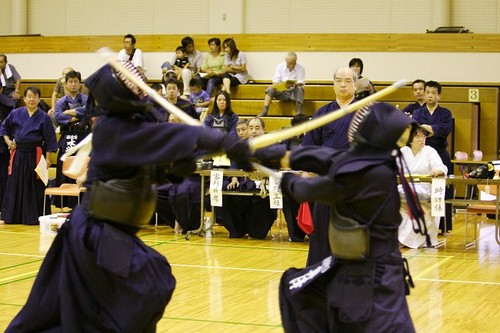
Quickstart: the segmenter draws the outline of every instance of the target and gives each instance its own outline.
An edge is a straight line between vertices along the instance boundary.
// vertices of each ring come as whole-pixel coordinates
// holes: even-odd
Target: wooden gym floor
[[[290,267],[302,267],[306,261],[308,243],[289,243],[286,226],[278,222],[272,227],[273,239],[270,235],[267,240],[229,239],[224,227],[215,226],[215,233],[211,238],[194,235],[188,241],[165,226],[145,228],[140,234],[143,240],[168,258],[177,281],[177,286],[172,299],[158,325],[158,332],[183,333],[208,332],[282,332],[278,298],[279,280],[284,270]],[[478,216],[474,218],[480,221],[479,244],[475,247],[464,250],[464,213],[455,215],[454,229],[445,246],[437,249],[402,249],[404,257],[408,259],[416,288],[412,290],[408,300],[417,332],[497,332],[500,325],[500,247],[495,241],[494,234],[495,230],[494,221]],[[21,308],[27,297],[45,253],[54,236],[39,234],[38,226],[0,225],[0,330],[4,330],[10,321]]]

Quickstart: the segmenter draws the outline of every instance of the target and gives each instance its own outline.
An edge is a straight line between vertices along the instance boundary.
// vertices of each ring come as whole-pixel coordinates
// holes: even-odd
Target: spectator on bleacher
[[[367,77],[363,77],[362,75],[364,67],[363,62],[360,58],[354,58],[349,61],[349,67],[356,73],[357,77],[357,87],[355,96],[357,100],[364,98],[374,93],[375,89],[373,84]]]
[[[220,91],[215,97],[215,101],[214,106],[210,114],[208,114],[204,122],[206,127],[215,129],[221,131],[230,135],[236,135],[236,125],[239,119],[237,114],[232,110],[231,103],[231,99],[229,94],[225,91]]]
[[[330,212],[328,205],[321,204],[316,202],[311,209],[313,220],[314,230],[309,236],[309,249],[307,265],[311,265],[317,263],[331,254],[328,238],[328,227]],[[336,149],[340,149],[347,148],[349,144],[347,134],[353,115],[350,114],[319,128],[306,133],[302,142],[303,147],[309,145],[328,147]],[[322,107],[313,115],[313,119],[347,106],[356,101],[354,96],[356,91],[357,77],[356,73],[350,68],[346,67],[342,67],[337,70],[334,75],[334,88],[336,100]]]
[[[54,117],[60,129],[60,138],[58,144],[58,149],[55,185],[59,186],[64,183],[76,183],[75,180],[64,175],[62,171],[62,162],[60,158],[66,151],[76,145],[90,133],[91,129],[90,119],[86,113],[87,95],[80,93],[81,83],[81,74],[76,71],[71,71],[66,74],[65,78],[67,94],[61,98],[56,102]],[[73,197],[64,197],[63,207],[74,207],[77,203],[77,199]],[[60,200],[54,200],[54,204],[57,208],[60,204]]]
[[[285,58],[285,61],[281,63],[276,67],[273,79],[272,80],[273,84],[265,90],[265,94],[266,92],[263,110],[258,116],[266,116],[273,98],[275,98],[281,101],[295,101],[296,105],[296,114],[301,114],[303,106],[304,100],[305,68],[301,65],[297,63],[297,54],[294,52],[289,52]]]
[[[180,98],[179,97],[180,82],[172,78],[167,80],[166,84],[167,100],[169,102],[185,112],[193,118],[199,119],[199,115],[196,111],[193,105],[187,100]]]
[[[198,74],[201,68],[203,61],[203,57],[202,53],[195,49],[195,46],[193,38],[187,36],[182,39],[181,44],[186,50],[186,54],[189,60],[189,68],[182,70],[183,96],[183,98],[188,99],[188,95],[190,95],[189,83],[195,74]],[[176,60],[176,55],[174,55],[171,62],[165,61],[161,66],[163,73],[164,74],[173,69],[172,65]]]
[[[196,111],[200,116],[200,121],[204,121],[201,119],[202,115],[206,116],[206,112],[203,115],[203,111],[208,111],[207,110],[211,103],[211,99],[207,92],[202,89],[200,81],[193,78],[190,82],[190,86],[191,94],[189,100],[194,107],[195,107]]]
[[[34,225],[38,224],[38,217],[43,214],[44,191],[46,186],[35,170],[41,161],[41,157],[45,156],[46,166],[40,166],[41,169],[50,167],[49,153],[57,151],[57,143],[55,130],[49,116],[38,108],[41,93],[39,87],[28,87],[24,93],[24,101],[26,106],[12,110],[2,123],[0,129],[0,134],[10,150],[12,155],[3,202],[1,206],[2,220],[9,224],[23,224]]]
[[[182,70],[184,69],[188,69],[190,65],[188,57],[186,55],[186,48],[182,46],[178,46],[175,51],[176,57],[175,61],[172,67],[176,75],[176,79],[179,81],[182,80]]]
[[[221,49],[221,42],[219,38],[214,37],[208,40],[209,52],[205,54],[202,65],[201,70],[202,74],[201,75],[201,80],[202,86],[206,91],[211,98],[216,85],[222,84],[222,77],[224,73],[225,53]]]
[[[450,156],[447,150],[448,143],[447,139],[453,128],[453,121],[452,114],[450,110],[439,105],[439,101],[441,97],[441,85],[435,81],[426,81],[425,88],[426,104],[421,108],[415,110],[412,116],[429,134],[426,143],[437,151],[443,162],[448,169],[448,175],[453,174],[453,165],[451,161]],[[445,234],[451,232],[452,228],[452,208],[451,204],[445,204],[445,217],[440,219],[440,231]],[[453,185],[448,185],[446,189],[445,198],[449,199],[453,197]]]
[[[241,84],[245,84],[248,82],[247,61],[246,55],[237,48],[236,43],[233,38],[228,38],[224,40],[223,45],[225,53],[225,63],[223,79],[223,89],[230,95],[230,86],[236,86]]]
[[[0,94],[0,121],[3,121],[14,108],[17,102],[20,97],[19,91],[21,82],[21,77],[14,66],[8,63],[6,54],[0,54],[0,85],[1,89]]]
[[[66,95],[67,94],[67,90],[65,86],[66,85],[65,81],[65,77],[68,72],[75,70],[71,67],[67,67],[62,70],[62,75],[57,81],[54,87],[51,98],[51,107],[48,112],[49,116],[53,117],[55,112],[55,106],[58,99]]]
[[[269,197],[262,198],[260,195],[247,196],[231,195],[225,195],[223,199],[222,214],[223,225],[228,230],[230,238],[240,238],[247,235],[251,238],[258,239],[264,239],[267,235],[277,217],[277,209],[270,209]],[[261,118],[255,117],[248,121],[248,131],[250,137],[257,137],[265,134],[265,123]],[[233,189],[242,192],[254,192],[259,190],[256,182],[246,177],[242,177],[238,179],[238,186]],[[259,187],[266,187],[266,181],[262,180],[259,185]],[[261,193],[267,189],[262,188]]]
[[[405,174],[419,175],[423,175],[432,177],[445,176],[448,170],[442,161],[435,149],[425,144],[428,132],[424,129],[420,127],[414,131],[412,136],[409,141],[409,145],[405,146],[400,149],[405,163],[402,167]],[[437,236],[438,232],[438,226],[440,218],[431,216],[431,208],[429,202],[431,198],[431,183],[415,183],[414,188],[424,210],[427,232],[430,238],[430,246],[435,246],[438,242]],[[410,248],[417,248],[422,246],[426,246],[426,239],[425,235],[414,231],[412,218],[410,218],[406,204],[402,204],[400,210],[402,221],[399,227],[398,238],[400,243]],[[402,199],[405,199],[402,185],[398,185],[398,190]]]
[[[136,43],[136,37],[131,34],[126,34],[123,39],[124,49],[120,50],[118,55],[118,59],[124,61],[130,61],[143,75],[145,72],[144,63],[142,50],[135,47]]]
[[[418,79],[412,82],[412,90],[413,94],[417,101],[414,103],[412,103],[405,107],[402,111],[406,114],[410,116],[412,116],[413,112],[418,109],[424,107],[426,98],[425,93],[425,81],[421,79]]]

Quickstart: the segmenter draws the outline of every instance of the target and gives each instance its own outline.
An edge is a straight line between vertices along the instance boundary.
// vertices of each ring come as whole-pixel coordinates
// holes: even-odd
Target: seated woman
[[[221,46],[221,42],[219,38],[210,38],[208,41],[209,49],[210,51],[204,56],[203,63],[201,69],[202,73],[206,74],[201,77],[202,88],[205,89],[209,96],[211,97],[215,86],[222,84],[224,71],[225,54],[222,50]]]
[[[230,95],[230,86],[236,86],[240,84],[245,84],[248,82],[247,61],[246,55],[237,48],[236,43],[233,38],[226,38],[223,43],[225,54],[225,66],[223,78],[223,89]]]
[[[448,169],[444,164],[434,148],[425,145],[426,139],[428,132],[424,129],[419,127],[415,132],[414,136],[410,140],[410,146],[402,147],[401,151],[406,164],[404,167],[405,174],[422,175],[427,175],[431,177],[446,176]],[[431,217],[429,201],[431,196],[431,183],[414,183],[415,189],[425,212],[426,224],[432,247],[437,244],[437,237],[439,221],[440,217]],[[413,230],[412,221],[407,212],[406,205],[402,203],[400,211],[402,218],[402,222],[399,228],[399,233],[398,238],[401,244],[411,248],[417,248],[425,245],[425,236],[414,232]],[[398,189],[403,199],[404,197],[403,189],[400,184]]]
[[[205,119],[204,123],[206,128],[212,128],[223,132],[230,135],[236,135],[236,125],[239,119],[237,114],[232,110],[231,105],[231,99],[228,92],[224,91],[220,91],[215,97],[215,101],[214,106],[212,111]]]
[[[372,82],[366,77],[362,76],[364,66],[363,61],[359,58],[354,58],[349,61],[349,67],[357,74],[358,78],[357,83],[357,87],[355,97],[358,100],[362,99],[376,92]]]

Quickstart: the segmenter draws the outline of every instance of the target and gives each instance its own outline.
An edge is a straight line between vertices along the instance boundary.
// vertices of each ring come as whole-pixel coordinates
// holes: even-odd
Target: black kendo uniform
[[[348,115],[331,122],[321,127],[307,132],[304,137],[302,142],[302,146],[318,146],[327,147],[335,149],[344,149],[348,147],[349,143],[347,139],[347,131],[352,119],[352,113]],[[311,208],[314,229],[309,236],[309,250],[307,260],[307,265],[313,265],[332,254],[328,245],[328,237],[327,235],[329,215],[329,210],[327,206],[320,203],[314,203]],[[339,110],[340,106],[336,100],[322,107],[314,114],[313,119],[335,111]],[[350,102],[355,103],[356,99]]]
[[[316,178],[301,178],[291,173],[284,174],[281,182],[283,192],[292,195],[298,202],[311,201],[329,204],[331,208],[329,239],[333,255],[306,269],[289,269],[282,277],[280,288],[280,306],[285,332],[414,332],[405,295],[408,289],[404,277],[410,278],[405,269],[398,242],[398,227],[401,222],[400,201],[397,189],[397,178],[398,170],[395,156],[399,151],[395,143],[408,126],[414,126],[415,121],[389,105],[380,103],[372,106],[372,110],[360,120],[354,117],[353,123],[360,124],[357,130],[350,130],[354,141],[348,150],[337,150],[321,147],[303,147],[291,151],[290,165],[292,169],[311,171],[319,174]],[[347,221],[363,226],[369,224],[369,252],[359,256],[349,245],[338,249],[334,246],[345,237],[345,233],[339,234],[332,225],[337,226]]]
[[[86,185],[88,189],[81,205],[76,207],[57,235],[41,267],[26,304],[10,324],[5,332],[154,332],[173,293],[176,283],[169,264],[164,256],[145,244],[135,235],[141,226],[148,224],[155,208],[157,174],[164,174],[165,166],[173,173],[195,168],[194,150],[197,145],[205,149],[223,150],[234,159],[242,161],[243,155],[248,154],[248,146],[245,142],[199,127],[149,121],[146,106],[139,101],[138,89],[126,84],[107,64],[86,80],[91,96],[99,104],[92,109],[100,113],[93,131],[93,147]],[[90,108],[95,103],[88,102]]]

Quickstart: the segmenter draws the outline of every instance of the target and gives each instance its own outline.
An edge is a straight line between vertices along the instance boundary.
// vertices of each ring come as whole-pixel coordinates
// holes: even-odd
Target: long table
[[[464,178],[460,175],[453,176],[453,175],[446,178],[446,184],[471,186],[484,185],[496,186],[496,193],[500,193],[500,179],[486,179]],[[201,198],[200,229],[198,230],[189,231],[186,237],[188,239],[190,234],[203,232],[204,212],[205,181],[206,177],[210,177],[211,170],[199,170],[195,172],[201,176]],[[258,171],[248,171],[232,169],[212,169],[215,170],[221,170],[224,172],[224,176],[247,177],[253,180],[261,180],[269,177],[265,174]],[[455,206],[466,206],[471,204],[486,203],[483,201],[469,197],[462,199],[458,199],[454,198],[445,200],[445,203],[449,203]],[[498,245],[500,245],[500,222],[498,217],[500,216],[500,197],[498,194],[495,201],[496,209],[495,238]],[[255,192],[223,191],[223,195],[251,195],[259,195],[259,193]],[[432,182],[433,177],[423,176],[414,176],[413,181],[417,183],[420,182]]]
[[[468,178],[464,178],[461,176],[451,176],[446,178],[446,184],[455,185],[465,185],[466,187],[470,187],[479,185],[483,185],[496,186],[496,190],[495,193],[500,193],[500,179],[486,179]],[[481,200],[470,197],[467,197],[463,199],[458,199],[454,198],[445,200],[446,203],[449,203],[455,206],[467,206],[473,204],[484,204],[489,202],[487,201]],[[500,196],[496,194],[495,207],[496,207],[495,212],[496,219],[495,226],[495,239],[498,245],[500,245],[500,221],[499,217],[500,207]],[[413,182],[432,182],[433,178],[425,176],[426,177],[419,176],[417,177],[413,177]],[[467,247],[467,239],[466,242]]]
[[[187,232],[185,238],[189,239],[191,234],[202,234],[207,232],[211,232],[211,228],[214,222],[212,218],[211,226],[204,226],[204,209],[205,211],[204,198],[206,193],[205,188],[205,183],[206,177],[210,177],[211,171],[223,171],[225,177],[246,177],[252,180],[261,180],[269,178],[267,175],[261,172],[257,171],[247,171],[235,169],[221,169],[213,168],[215,169],[203,170],[197,170],[195,173],[200,175],[201,179],[201,194],[200,207],[200,228],[197,230],[192,230]],[[229,191],[222,191],[223,195],[253,196],[261,195],[259,192],[251,192]]]

